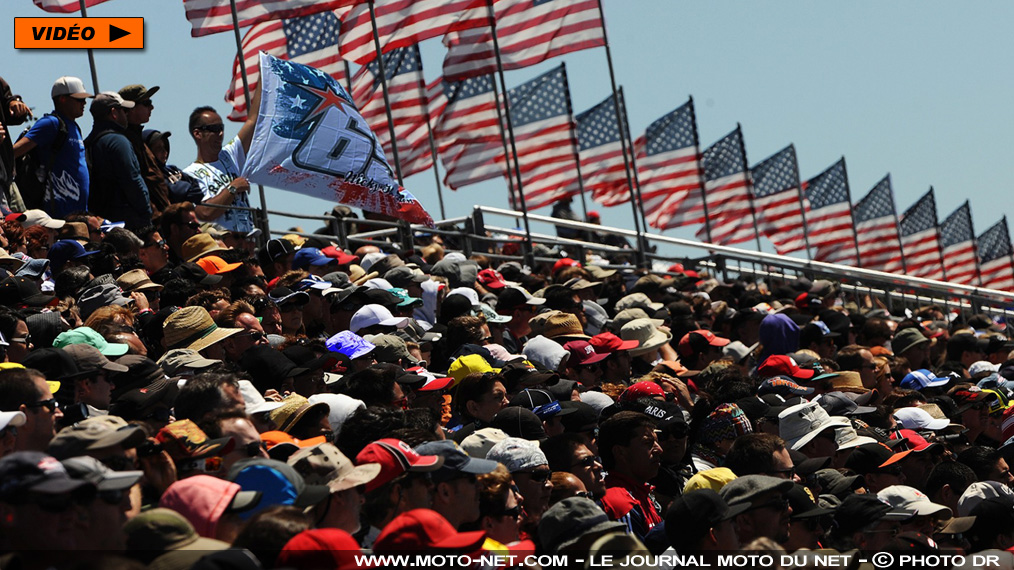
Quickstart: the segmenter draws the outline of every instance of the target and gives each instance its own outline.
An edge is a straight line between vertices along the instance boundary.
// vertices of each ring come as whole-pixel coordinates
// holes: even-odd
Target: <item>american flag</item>
[[[804,186],[806,205],[806,220],[810,246],[816,249],[813,260],[834,263],[857,263],[855,234],[851,212],[851,203],[844,157],[823,172],[805,182]]]
[[[63,13],[72,13],[80,11],[80,4],[79,0],[34,0],[35,5],[48,12]],[[86,9],[102,3],[108,0],[85,0]]]
[[[478,27],[488,27],[488,11],[485,0],[373,0],[378,34],[383,53],[413,45],[430,38],[438,37],[453,31],[460,31]],[[362,2],[350,10],[343,18],[340,48],[345,59],[364,65],[376,58],[376,52],[369,3]]]
[[[977,243],[980,265],[980,273],[982,285],[987,288],[1010,291],[1014,289],[1014,262],[1010,236],[1005,215],[1001,220],[979,236]]]
[[[591,192],[594,199],[601,201],[603,197],[619,194],[626,194],[629,200],[630,191],[627,181],[627,172],[623,154],[619,122],[617,118],[614,96],[609,96],[605,100],[577,116],[577,136],[582,177],[585,191]],[[624,136],[629,140],[626,117],[624,117]],[[621,95],[620,100],[621,112],[626,115]]]
[[[435,82],[436,91],[430,98],[430,116],[439,117],[434,126],[434,135],[438,143],[438,152],[446,171],[445,184],[454,189],[504,175],[505,169],[494,160],[504,154],[502,127],[498,121],[493,75],[487,75],[456,82],[441,80]]]
[[[933,188],[931,189],[903,214],[900,221],[901,242],[905,258],[905,273],[910,276],[941,280],[945,278]]]
[[[427,100],[423,76],[422,63],[418,46],[414,45],[384,53],[383,60],[389,98],[398,146],[398,155],[403,178],[432,167],[432,155],[430,151]],[[390,130],[378,68],[378,58],[365,65],[353,76],[351,93],[361,114],[384,147],[387,158],[393,165]]]
[[[598,0],[495,0],[493,4],[496,22],[496,31],[503,69],[510,70],[529,66],[571,52],[605,45],[605,36]],[[448,33],[443,40],[448,49],[443,66],[444,76],[451,80],[460,80],[469,77],[495,72],[497,68],[491,27],[484,20],[483,27]]]
[[[701,164],[705,176],[704,191],[710,227],[710,243],[729,245],[748,241],[757,237],[757,228],[754,222],[753,206],[750,191],[751,183],[747,166],[741,129],[737,126],[735,130],[711,146],[702,153]],[[700,240],[709,237],[707,225],[698,230],[697,236]]]
[[[783,255],[805,249],[806,244],[797,160],[794,146],[790,145],[751,168],[753,182],[755,211],[759,230],[771,240],[777,253]]]
[[[853,212],[860,264],[864,268],[887,272],[901,273],[904,269],[897,217],[890,176],[888,174],[871,189],[869,193],[856,204]]]
[[[346,82],[345,65],[339,54],[337,45],[340,22],[334,12],[322,12],[309,16],[263,22],[250,28],[244,37],[241,44],[247,72],[249,87],[252,95],[260,80],[259,69],[259,52],[263,51],[276,57],[293,61],[314,67],[331,76],[341,83]],[[238,57],[234,60],[232,85],[224,98],[233,108],[229,120],[244,121],[247,116],[247,106],[244,92],[240,65]]]
[[[250,26],[258,23],[276,19],[296,18],[333,10],[342,9],[365,0],[237,0],[236,5],[239,28]],[[233,30],[234,26],[231,10],[230,0],[184,0],[186,15],[192,26],[191,36],[198,37]]]
[[[940,224],[940,238],[945,274],[950,281],[966,285],[979,285],[978,264],[973,226],[968,200],[951,214]]]
[[[644,209],[648,223],[655,228],[666,229],[704,222],[703,191],[703,179],[700,163],[700,153],[692,98],[683,105],[649,125],[645,134],[635,141],[638,175]],[[629,194],[601,203],[610,206],[629,200]]]
[[[566,197],[575,195],[580,192],[576,174],[578,170],[576,146],[568,103],[569,97],[565,66],[560,66],[508,91],[508,97],[526,207],[530,210],[547,206]],[[506,158],[502,154],[496,158],[498,163],[504,162]]]

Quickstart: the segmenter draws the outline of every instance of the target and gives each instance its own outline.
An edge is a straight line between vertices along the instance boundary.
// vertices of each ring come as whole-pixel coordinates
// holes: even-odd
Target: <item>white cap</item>
[[[308,398],[309,404],[315,404],[321,402],[328,404],[330,410],[328,419],[334,438],[340,434],[342,427],[346,420],[358,410],[365,407],[365,403],[362,401],[343,394],[322,393],[313,395]]]
[[[927,412],[917,407],[906,407],[896,409],[893,414],[899,425],[903,429],[909,429],[917,431],[922,430],[941,430],[947,428],[951,423],[946,419],[935,419]]]
[[[858,435],[857,431],[851,426],[843,426],[835,430],[835,439],[837,446],[837,451],[841,451],[854,448],[863,445],[878,442],[874,438]]]
[[[877,497],[888,502],[893,507],[915,512],[915,516],[929,516],[944,513],[943,518],[951,518],[952,512],[949,507],[932,502],[929,497],[917,489],[904,485],[892,485],[878,492]]]
[[[238,380],[240,393],[244,400],[246,414],[252,415],[269,412],[285,405],[281,402],[271,401],[267,401],[252,383],[248,380]]]
[[[958,500],[958,516],[969,516],[973,508],[985,499],[1000,498],[1008,499],[1014,495],[1007,485],[996,481],[977,481],[968,486]]]
[[[49,216],[45,211],[36,209],[24,211],[25,219],[20,223],[26,229],[33,226],[40,225],[50,229],[60,229],[67,223],[63,220],[56,220]]]
[[[971,364],[968,369],[970,376],[975,376],[982,372],[989,372],[991,373],[999,371],[999,365],[990,363],[989,361],[978,361]]]
[[[81,99],[93,97],[93,95],[86,90],[82,80],[76,77],[68,76],[64,76],[57,79],[52,86],[51,97],[54,98],[60,95],[69,95],[75,98]]]
[[[370,268],[375,263],[381,259],[387,257],[387,254],[380,252],[370,252],[372,253],[365,254],[359,264],[365,271],[369,272]]]
[[[364,285],[366,288],[373,289],[389,290],[395,287],[389,282],[385,278],[376,277],[365,282]]]
[[[19,427],[25,424],[27,419],[24,413],[20,411],[7,411],[5,412],[0,412],[0,430],[4,429],[10,425],[11,426]]]
[[[481,304],[477,291],[468,287],[459,287],[449,291],[446,296],[459,295],[464,296],[469,299],[474,308],[479,308]]]
[[[354,334],[363,329],[375,325],[392,326],[399,328],[404,328],[409,324],[410,318],[406,317],[397,318],[384,306],[377,304],[370,304],[362,307],[353,314],[350,324],[350,329]]]

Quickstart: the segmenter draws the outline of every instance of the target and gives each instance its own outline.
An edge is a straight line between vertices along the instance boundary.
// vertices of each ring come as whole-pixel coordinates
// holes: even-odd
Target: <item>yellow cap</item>
[[[450,366],[448,370],[448,375],[454,379],[454,385],[457,385],[465,376],[475,373],[498,372],[501,370],[492,367],[481,355],[475,354],[471,354],[457,358]]]
[[[729,468],[720,467],[699,472],[690,478],[687,483],[684,490],[684,494],[697,490],[708,489],[718,492],[727,484],[738,477]]]

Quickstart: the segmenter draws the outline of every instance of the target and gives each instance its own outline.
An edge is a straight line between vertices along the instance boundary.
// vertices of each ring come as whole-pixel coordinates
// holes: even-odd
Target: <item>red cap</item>
[[[421,366],[417,366],[406,369],[407,372],[426,377],[424,385],[416,389],[417,392],[428,391],[436,391],[444,389],[450,386],[454,381],[454,377],[438,377]]]
[[[729,344],[730,340],[725,338],[719,337],[709,330],[700,329],[689,332],[681,338],[678,344],[678,351],[682,356],[689,357],[696,353],[703,352],[707,346],[723,347]]]
[[[773,355],[768,357],[765,361],[758,366],[757,371],[758,376],[762,378],[768,378],[776,376],[787,376],[795,380],[810,380],[816,375],[816,371],[808,369],[802,369],[798,365],[792,358],[786,355]]]
[[[679,263],[674,263],[674,264],[670,266],[667,270],[668,272],[677,273],[682,273],[684,272],[684,268],[683,264]]]
[[[20,222],[24,221],[28,217],[23,213],[10,213],[5,216],[5,221]]]
[[[501,289],[508,286],[502,274],[494,269],[484,269],[478,272],[477,279],[484,287],[491,289]]]
[[[366,484],[366,491],[370,492],[382,486],[396,477],[408,471],[428,472],[438,470],[443,464],[443,456],[420,455],[404,442],[394,438],[384,438],[369,444],[357,455],[355,463],[359,465],[366,463],[377,463],[381,465],[381,472],[375,479]]]
[[[302,531],[287,542],[278,555],[276,563],[280,567],[305,568],[332,568],[338,570],[362,568],[356,559],[361,550],[359,545],[349,533],[335,528],[323,528]]]
[[[599,212],[592,210],[594,211],[589,211],[587,214],[587,219],[590,220],[600,220],[601,218]]]
[[[907,429],[900,429],[902,430],[892,431],[890,435],[890,439],[898,439],[898,432],[907,443],[900,445],[906,445],[908,450],[915,452],[922,452],[940,445],[936,443],[930,443],[915,431]]]
[[[349,254],[334,246],[329,246],[320,250],[326,256],[336,259],[340,265],[350,264],[358,262],[360,258],[357,256]]]
[[[655,382],[646,380],[631,385],[620,394],[619,399],[622,402],[632,402],[642,398],[654,398],[660,396],[665,397],[665,393],[662,387]]]
[[[597,352],[593,346],[588,341],[580,340],[568,341],[563,346],[564,349],[569,351],[570,355],[569,366],[573,367],[593,364],[608,358],[609,354]]]
[[[604,332],[590,338],[588,342],[594,347],[597,352],[608,354],[622,350],[630,350],[639,346],[641,341],[635,340],[623,340],[614,334],[608,332]]]
[[[1005,442],[1014,436],[1014,407],[1009,407],[1002,412],[1001,426],[1002,434],[1001,441]]]
[[[416,551],[421,552],[433,549],[441,549],[471,552],[478,550],[482,545],[486,536],[485,531],[458,532],[447,520],[438,513],[429,509],[414,509],[397,516],[385,527],[374,543],[373,550],[377,553],[404,551]]]
[[[565,268],[574,266],[577,267],[581,267],[581,265],[578,261],[571,258],[563,258],[555,262],[552,272],[554,274]]]

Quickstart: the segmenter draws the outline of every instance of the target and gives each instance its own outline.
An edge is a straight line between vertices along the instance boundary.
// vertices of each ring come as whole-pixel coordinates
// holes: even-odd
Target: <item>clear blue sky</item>
[[[978,234],[1014,208],[1011,175],[1014,144],[1014,74],[1009,73],[1014,41],[1008,26],[1014,19],[1014,3],[993,0],[967,5],[939,0],[823,2],[782,0],[776,2],[644,0],[603,0],[618,82],[624,87],[634,137],[651,122],[694,95],[702,144],[707,146],[741,123],[751,165],[795,142],[803,179],[814,175],[845,155],[854,203],[890,171],[899,213],[934,185],[940,220],[969,198]],[[181,0],[147,2],[112,0],[88,10],[90,16],[144,16],[147,47],[142,51],[96,51],[100,87],[111,91],[131,83],[161,86],[149,127],[176,132],[171,161],[184,166],[194,158],[195,148],[185,135],[187,115],[197,105],[210,104],[227,113],[223,97],[230,82],[235,45],[232,33],[191,39]],[[10,38],[0,46],[0,73],[39,115],[50,110],[49,87],[59,75],[76,75],[91,83],[84,51],[17,51]],[[584,111],[610,94],[604,49],[596,48],[505,74],[509,86],[517,85],[566,60],[575,112]],[[499,180],[444,193],[449,217],[467,214],[476,203],[507,207],[505,181]],[[330,203],[269,189],[268,207],[320,214],[330,209]],[[436,218],[440,213],[432,171],[407,178],[406,185]],[[422,43],[427,81],[437,77],[444,50],[437,39]],[[4,0],[6,18],[47,15],[28,0]],[[597,206],[606,224],[632,228],[630,205],[606,209]],[[294,224],[291,220],[274,218],[273,229]],[[666,234],[689,238],[693,231],[680,229]],[[90,114],[79,121],[86,132],[90,129]]]

